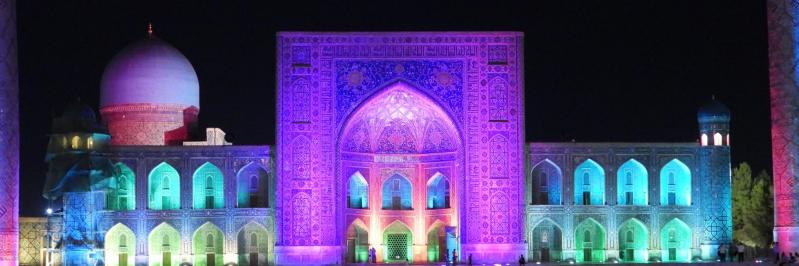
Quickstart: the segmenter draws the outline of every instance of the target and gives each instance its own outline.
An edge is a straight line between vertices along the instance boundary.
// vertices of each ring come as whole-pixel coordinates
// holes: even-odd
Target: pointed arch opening
[[[603,262],[606,257],[606,232],[603,226],[595,220],[591,218],[587,218],[575,227],[575,234],[576,258],[577,262]]]
[[[450,184],[448,178],[439,172],[437,172],[427,181],[427,209],[445,209],[450,208]]]
[[[575,168],[574,175],[574,193],[575,205],[605,205],[605,173],[602,167],[592,159],[587,159]]]
[[[237,208],[266,208],[270,206],[269,203],[270,193],[269,187],[270,177],[265,168],[256,162],[251,162],[244,167],[238,172],[236,180],[237,182]]]
[[[457,245],[453,245],[454,236],[447,229],[449,228],[441,221],[439,220],[431,224],[427,233],[427,262],[444,262],[448,257],[452,250]]]
[[[224,208],[224,192],[223,173],[217,166],[210,162],[206,162],[196,169],[193,175],[193,209],[217,209]]]
[[[617,205],[627,205],[644,206],[648,205],[648,174],[645,166],[636,160],[634,159],[630,159],[619,167],[617,174]]]
[[[548,219],[545,219],[534,226],[529,240],[530,246],[530,254],[528,254],[529,261],[544,262],[556,262],[562,260],[562,232],[560,226]]]
[[[364,222],[359,219],[355,219],[347,228],[346,234],[347,244],[346,262],[351,263],[361,263],[368,262],[369,250],[369,237],[368,228]]]
[[[536,165],[531,172],[530,184],[532,195],[531,204],[538,205],[558,205],[562,204],[561,192],[562,190],[562,173],[560,168],[553,162],[548,159],[545,159]]]
[[[619,257],[620,261],[631,262],[648,262],[649,232],[645,225],[639,220],[632,218],[621,224],[618,229]]]
[[[104,247],[105,253],[105,265],[114,266],[133,266],[135,262],[135,242],[136,238],[134,232],[124,224],[118,223],[108,230],[105,235]]]
[[[151,171],[148,177],[148,195],[149,209],[156,210],[167,210],[180,209],[180,176],[177,170],[166,162],[162,162]]]
[[[247,265],[251,266],[268,265],[268,257],[271,237],[266,228],[259,224],[254,222],[249,222],[239,230],[236,241],[237,243],[238,265]]]
[[[391,263],[394,262],[406,262],[414,257],[412,248],[413,244],[413,236],[408,226],[398,221],[394,221],[383,231],[383,242],[385,246],[384,261]]]
[[[119,163],[114,164],[115,173],[111,180],[110,186],[107,194],[106,195],[106,205],[109,210],[121,211],[132,210],[136,209],[136,180],[135,173],[127,166],[123,163],[119,162]]]
[[[348,181],[347,190],[347,204],[348,208],[359,209],[368,209],[368,194],[369,188],[368,183],[365,177],[359,172],[355,172],[355,173],[351,175]]]
[[[690,251],[692,240],[692,235],[690,227],[684,222],[678,218],[674,218],[663,226],[660,231],[661,249],[661,253],[662,261],[667,262],[689,262],[691,258],[691,251]]]
[[[398,173],[388,178],[383,182],[382,195],[382,209],[387,210],[412,210],[412,184],[409,179]]]
[[[692,177],[690,169],[684,163],[677,159],[673,159],[662,168],[660,172],[660,187],[661,192],[660,199],[661,205],[668,206],[691,206],[691,195]]]
[[[174,227],[166,223],[162,223],[154,228],[148,236],[148,249],[149,265],[160,266],[168,266],[177,265],[180,252],[181,239],[180,234]]]
[[[224,265],[224,236],[221,230],[217,226],[210,222],[206,222],[195,231],[192,238],[194,261],[194,266],[207,266]]]

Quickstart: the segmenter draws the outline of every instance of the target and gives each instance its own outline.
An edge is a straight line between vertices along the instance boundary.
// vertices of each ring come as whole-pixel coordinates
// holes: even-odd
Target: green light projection
[[[690,170],[687,166],[677,159],[673,159],[662,168],[660,172],[660,184],[661,190],[660,199],[661,205],[691,206],[691,185],[692,179]]]
[[[348,208],[361,209],[368,209],[368,184],[366,180],[360,172],[356,172],[349,178],[347,192],[347,200]]]
[[[215,209],[224,208],[223,174],[215,165],[207,161],[196,170],[193,176],[193,209]]]
[[[636,262],[648,262],[649,233],[645,226],[638,220],[633,218],[626,221],[619,226],[618,240],[619,246],[619,258],[621,261]]]
[[[576,259],[577,262],[604,262],[605,258],[605,241],[606,231],[598,222],[591,218],[588,218],[582,222],[576,227],[575,232]]]
[[[175,168],[165,162],[162,162],[149,173],[148,180],[148,195],[149,209],[156,210],[165,210],[180,209],[180,176]]]
[[[617,205],[627,205],[644,206],[648,205],[648,174],[646,168],[640,163],[634,159],[630,159],[619,167],[617,174]]]
[[[535,226],[532,232],[532,241],[528,241],[532,244],[530,247],[532,252],[528,257],[532,263],[532,261],[548,262],[549,261],[560,261],[562,258],[562,231],[555,223],[548,219],[545,219]]]
[[[149,266],[169,266],[178,265],[179,261],[178,262],[181,240],[179,232],[173,227],[166,223],[162,223],[152,230],[148,238],[148,248]]]
[[[195,231],[192,238],[194,261],[193,265],[198,266],[219,265],[223,265],[224,259],[224,252],[223,248],[224,238],[222,231],[215,225],[209,222],[206,222]],[[214,261],[211,263],[208,261]]]
[[[262,166],[255,162],[252,162],[241,169],[237,175],[237,208],[264,208],[269,206],[268,184],[269,178],[267,171]]]
[[[427,235],[427,256],[429,262],[435,262],[442,261],[446,258],[449,251],[447,243],[447,236],[446,229],[443,223],[439,221],[435,222]]]
[[[605,205],[605,173],[602,167],[593,160],[589,159],[576,167],[574,173],[574,193],[575,205]]]
[[[255,265],[267,265],[267,257],[269,246],[269,241],[270,237],[266,229],[262,225],[252,222],[250,222],[243,227],[239,232],[237,236],[238,265],[254,265],[250,263],[255,260]]]
[[[352,263],[357,263],[368,262],[369,243],[367,227],[365,223],[359,219],[357,219],[347,228],[347,256],[346,261]]]
[[[136,237],[132,230],[123,224],[120,223],[115,225],[106,232],[104,243],[105,265],[110,266],[130,266],[135,265],[135,257]]]
[[[385,229],[383,234],[384,254],[384,260],[388,262],[406,262],[406,259],[410,260],[413,256],[412,250],[413,236],[409,228],[399,221],[395,221]]]
[[[663,226],[660,232],[661,244],[662,261],[670,261],[689,262],[690,260],[691,236],[691,230],[689,226],[679,219],[674,218]]]
[[[118,163],[114,165],[116,174],[111,180],[110,187],[106,196],[106,202],[108,210],[115,210],[119,211],[124,210],[135,210],[135,175],[133,171],[123,163]]]

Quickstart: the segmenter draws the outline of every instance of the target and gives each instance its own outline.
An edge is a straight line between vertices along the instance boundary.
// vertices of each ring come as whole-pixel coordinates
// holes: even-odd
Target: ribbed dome
[[[714,99],[700,108],[697,114],[698,122],[729,122],[730,118],[730,112],[729,108],[717,100]]]
[[[126,104],[175,104],[199,107],[199,85],[196,73],[188,59],[179,51],[169,44],[155,37],[151,36],[146,39],[129,45],[116,55],[106,67],[102,78],[100,106],[103,107]]]

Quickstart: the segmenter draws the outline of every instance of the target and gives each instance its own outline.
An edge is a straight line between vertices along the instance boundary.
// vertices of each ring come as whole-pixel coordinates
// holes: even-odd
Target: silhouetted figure
[[[722,244],[718,248],[717,254],[721,262],[725,262],[726,260],[726,246]]]
[[[522,255],[524,254],[520,255],[519,260],[519,264],[521,265],[525,265],[526,263],[526,261],[524,255]]]
[[[453,249],[452,254],[453,265],[457,265],[458,258],[457,251],[456,249]]]
[[[736,246],[738,257],[738,262],[742,262],[744,261],[745,251],[745,247],[742,243],[738,243],[737,248]]]
[[[468,257],[468,265],[472,265],[472,254],[470,253]]]

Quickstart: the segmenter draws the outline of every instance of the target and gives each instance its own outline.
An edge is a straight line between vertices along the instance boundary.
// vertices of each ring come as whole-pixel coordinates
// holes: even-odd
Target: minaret
[[[795,35],[799,21],[796,14],[799,9],[799,2],[788,0],[767,0],[769,53],[770,94],[771,102],[771,117],[774,202],[774,234],[780,251],[795,251],[799,246],[799,215],[799,180],[797,173],[799,166],[799,120],[799,87],[797,83],[796,65],[799,61],[796,56],[798,46]]]
[[[700,239],[701,256],[703,260],[716,259],[719,245],[724,244],[729,245],[732,241],[731,190],[730,129],[729,131],[730,113],[728,108],[714,98],[713,100],[699,109],[697,116],[699,125],[700,143],[698,163],[699,171],[695,178],[698,178],[700,194],[698,201],[700,208],[702,220],[703,233]]]
[[[18,102],[17,47],[15,0],[9,0],[0,5],[0,266],[17,265],[18,259],[18,239],[19,171],[19,135]]]

